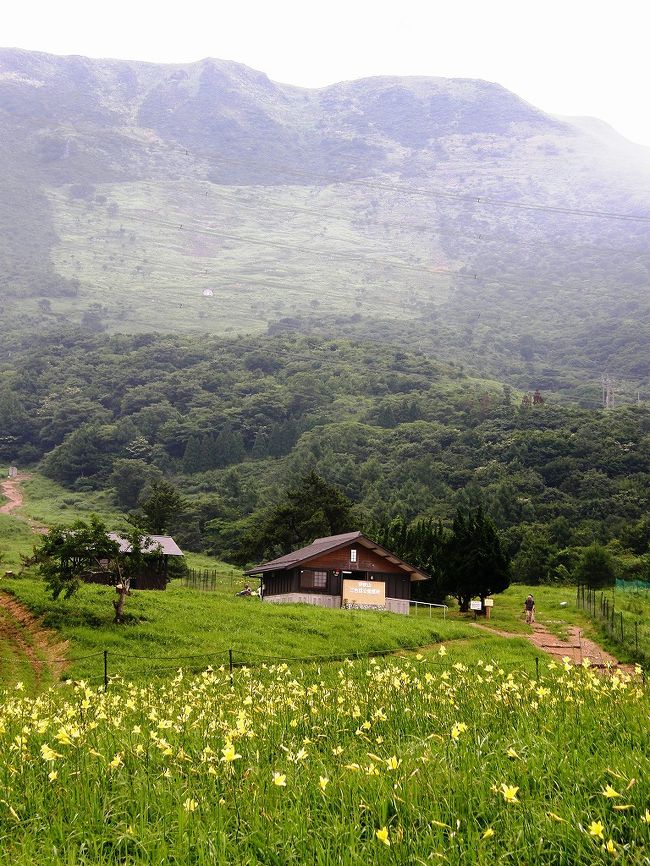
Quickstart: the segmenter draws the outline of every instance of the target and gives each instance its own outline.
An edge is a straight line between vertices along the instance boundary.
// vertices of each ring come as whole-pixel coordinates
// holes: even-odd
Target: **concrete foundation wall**
[[[340,608],[342,600],[340,596],[333,596],[322,594],[314,594],[303,592],[295,592],[278,595],[265,596],[262,601],[273,603],[300,603],[331,608]],[[385,598],[386,609],[392,612],[405,615],[409,615],[409,601],[401,599]]]
[[[386,608],[392,612],[405,615],[409,615],[410,602],[406,599],[400,599],[386,598],[385,600]]]

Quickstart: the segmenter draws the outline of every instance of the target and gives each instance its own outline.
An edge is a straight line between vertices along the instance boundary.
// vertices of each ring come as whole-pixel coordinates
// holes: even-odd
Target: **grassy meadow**
[[[508,589],[494,597],[494,603],[489,620],[480,616],[477,621],[483,625],[494,630],[520,634],[530,633],[531,629],[525,622],[524,602],[529,592],[534,595],[536,606],[536,621],[545,625],[550,632],[565,640],[567,633],[567,627],[574,625],[586,630],[594,630],[587,615],[576,606],[576,587],[532,586],[521,584],[511,584]],[[459,616],[457,610],[452,605],[451,618]]]
[[[2,557],[0,564],[0,576],[6,571],[18,571],[21,566],[21,555],[26,555],[30,553],[37,538],[31,530],[27,523],[5,514],[0,514],[0,553]]]
[[[56,630],[62,639],[69,641],[70,665],[65,675],[98,683],[103,681],[103,650],[109,651],[109,673],[137,679],[154,674],[169,675],[180,667],[199,668],[229,663],[230,649],[236,664],[256,664],[282,659],[337,656],[385,652],[469,636],[475,631],[462,622],[443,622],[441,613],[433,617],[405,617],[394,614],[331,610],[302,605],[281,605],[263,604],[255,597],[236,597],[233,592],[244,584],[242,579],[234,580],[225,573],[218,592],[203,592],[172,582],[165,592],[133,591],[126,604],[126,625],[113,625],[112,588],[86,584],[70,599],[51,600],[40,580],[25,577],[5,580],[1,587],[13,595],[39,617],[45,627]]]
[[[75,492],[37,472],[33,472],[21,485],[25,495],[25,501],[20,512],[38,523],[49,525],[71,523],[78,519],[88,519],[91,514],[96,514],[112,528],[122,527],[125,523],[124,513],[114,503],[109,491],[93,491]]]
[[[164,682],[139,684],[114,680],[106,693],[85,683],[71,684],[32,699],[17,690],[6,696],[0,711],[0,739],[4,768],[0,776],[0,863],[5,864],[259,864],[471,864],[647,864],[650,824],[648,693],[638,678],[597,676],[588,669],[553,664],[537,679],[526,672],[507,670],[488,659],[452,663],[442,644],[436,653],[313,666],[279,663],[256,669],[208,670],[194,678],[182,673]]]
[[[615,612],[613,624],[603,620],[600,613],[600,593],[596,592],[597,604],[596,614],[594,621],[598,629],[599,640],[607,649],[624,660],[638,661],[647,668],[650,664],[650,595],[647,590],[621,588],[619,584],[615,590],[607,589],[604,594],[614,608]]]

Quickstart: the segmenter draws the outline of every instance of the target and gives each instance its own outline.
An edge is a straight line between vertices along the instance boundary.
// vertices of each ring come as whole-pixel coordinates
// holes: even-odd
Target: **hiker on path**
[[[525,609],[526,623],[530,625],[534,622],[534,618],[535,604],[532,594],[529,594],[525,601],[524,608]]]

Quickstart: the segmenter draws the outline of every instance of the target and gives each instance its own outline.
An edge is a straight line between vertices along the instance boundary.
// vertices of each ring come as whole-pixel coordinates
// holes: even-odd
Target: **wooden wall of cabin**
[[[302,564],[303,568],[331,570],[353,570],[382,573],[404,574],[403,570],[396,564],[390,562],[376,553],[360,545],[352,545],[343,549],[322,554]],[[351,562],[350,555],[350,549],[355,549],[357,553],[357,562]]]
[[[328,570],[327,589],[301,588],[300,579],[300,571],[309,569],[299,569],[263,574],[264,592],[265,596],[277,595],[300,592],[307,592],[342,597],[342,583],[345,578],[367,580],[366,574],[353,571],[351,574],[333,574],[331,569],[317,567],[323,564],[320,558],[318,566],[312,565],[309,570]],[[410,575],[403,573],[390,573],[375,571],[373,575],[375,580],[386,583],[385,592],[386,597],[398,599],[411,599],[411,586]]]

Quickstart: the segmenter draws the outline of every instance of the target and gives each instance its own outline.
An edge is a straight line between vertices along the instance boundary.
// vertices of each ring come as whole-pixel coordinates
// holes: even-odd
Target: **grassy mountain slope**
[[[495,84],[468,80],[375,78],[312,91],[273,83],[264,75],[237,64],[209,59],[182,67],[61,57],[2,49],[0,67],[2,275],[0,289],[5,320],[20,331],[73,321],[90,328],[124,332],[161,331],[261,332],[287,317],[306,329],[315,316],[321,328],[348,328],[352,317],[361,316],[361,329],[391,340],[407,332],[421,347],[526,385],[538,378],[556,390],[575,389],[576,381],[595,380],[605,366],[632,386],[645,387],[650,373],[646,344],[650,322],[647,222],[619,219],[616,214],[647,218],[650,154],[597,124],[551,118]]]

